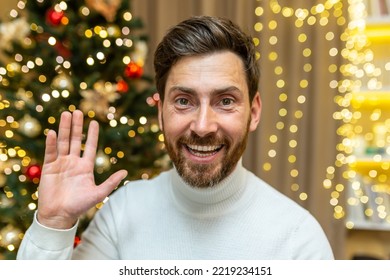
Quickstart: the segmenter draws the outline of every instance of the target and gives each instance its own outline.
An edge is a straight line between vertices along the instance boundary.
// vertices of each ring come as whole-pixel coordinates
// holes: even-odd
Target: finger
[[[71,131],[70,150],[70,154],[79,155],[80,155],[82,138],[83,126],[83,114],[81,111],[77,110],[73,112],[72,117]]]
[[[110,177],[97,187],[97,191],[96,195],[99,202],[104,200],[119,184],[127,175],[127,171],[125,170],[120,170],[111,175]]]
[[[98,141],[99,127],[98,123],[96,121],[92,121],[89,125],[87,138],[83,156],[85,158],[94,161],[96,156],[97,145]]]
[[[69,139],[71,131],[71,128],[72,116],[70,112],[63,112],[61,115],[60,123],[59,127],[58,136],[57,147],[59,156],[60,155],[67,155],[69,152]]]
[[[55,161],[57,157],[57,145],[56,132],[52,130],[49,130],[46,137],[45,149],[44,162],[46,164]]]

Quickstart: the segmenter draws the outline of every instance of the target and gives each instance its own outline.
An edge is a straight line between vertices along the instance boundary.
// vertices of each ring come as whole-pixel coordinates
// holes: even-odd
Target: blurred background
[[[389,118],[390,92],[390,0],[313,0],[309,1],[259,0],[89,0],[82,1],[32,0],[10,0],[0,3],[0,259],[14,259],[19,245],[37,207],[37,190],[43,157],[45,133],[50,129],[56,129],[60,112],[80,108],[86,115],[86,124],[93,119],[98,120],[102,128],[96,165],[96,180],[102,180],[117,169],[129,169],[129,180],[150,178],[170,167],[156,119],[156,104],[159,96],[155,94],[152,63],[154,49],[169,27],[192,15],[214,15],[230,18],[253,36],[258,52],[258,60],[261,70],[260,91],[263,104],[262,118],[259,128],[251,135],[249,145],[244,157],[244,166],[307,209],[318,219],[330,241],[337,259],[388,259],[390,255],[390,159],[390,122]],[[96,205],[82,220],[75,243],[95,212],[102,205]]]

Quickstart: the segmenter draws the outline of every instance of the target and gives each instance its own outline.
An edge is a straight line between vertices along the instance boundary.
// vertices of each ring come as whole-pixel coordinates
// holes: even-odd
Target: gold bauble
[[[6,248],[10,245],[13,245],[14,247],[18,247],[19,243],[20,245],[21,240],[19,236],[21,234],[21,230],[17,228],[10,224],[7,225],[7,226],[0,230],[0,246]]]
[[[103,170],[107,170],[109,169],[111,165],[110,160],[108,155],[107,155],[102,151],[98,151],[95,161],[95,165],[97,169]]]
[[[41,132],[42,127],[41,126],[39,121],[29,115],[25,115],[19,122],[19,131],[25,135],[31,138],[33,138],[39,135]]]
[[[52,83],[53,84],[51,84],[54,89],[63,90],[73,91],[74,88],[72,80],[68,75],[64,73],[60,73],[60,74],[53,78]]]
[[[112,22],[114,21],[116,17],[117,11],[120,7],[122,0],[86,0],[85,2],[86,4],[89,8],[94,10],[101,14],[108,22]]]
[[[12,207],[15,203],[15,202],[14,198],[8,198],[6,195],[0,194],[0,208],[7,208]]]

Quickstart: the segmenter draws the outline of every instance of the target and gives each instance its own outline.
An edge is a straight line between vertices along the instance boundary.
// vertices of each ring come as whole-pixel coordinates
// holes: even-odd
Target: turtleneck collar
[[[232,173],[218,184],[212,187],[206,188],[197,188],[189,185],[180,177],[175,168],[171,170],[172,188],[173,199],[179,208],[188,214],[199,215],[209,215],[214,216],[233,208],[235,203],[239,200],[242,195],[246,182],[246,171],[242,164],[242,160],[240,160]]]

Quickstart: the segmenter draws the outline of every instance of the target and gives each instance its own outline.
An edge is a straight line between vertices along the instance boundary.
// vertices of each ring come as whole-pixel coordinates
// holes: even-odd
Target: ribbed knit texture
[[[201,189],[191,187],[183,181],[174,169],[163,173],[151,180],[132,182],[115,192],[104,206],[97,214],[84,234],[81,243],[71,256],[69,248],[69,236],[74,237],[75,228],[67,231],[60,231],[44,228],[35,221],[26,234],[18,255],[19,259],[44,258],[111,259],[333,259],[333,254],[323,231],[315,219],[303,208],[271,187],[241,166],[241,161],[232,174],[218,185],[211,188]],[[52,235],[57,244],[46,245],[38,236],[43,230],[47,239]]]

